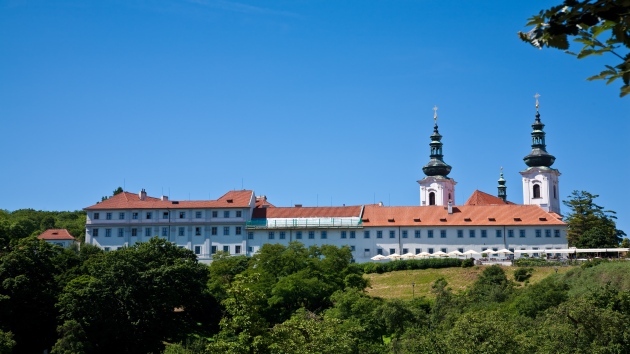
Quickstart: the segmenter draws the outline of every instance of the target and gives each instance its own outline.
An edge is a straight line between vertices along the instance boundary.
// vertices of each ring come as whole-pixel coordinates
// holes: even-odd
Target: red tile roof
[[[238,208],[249,207],[250,203],[254,197],[252,190],[240,190],[238,191],[230,191],[225,194],[216,200],[181,201],[163,200],[157,198],[146,196],[145,200],[140,200],[139,194],[124,192],[120,193],[94,205],[84,208],[84,210],[102,210],[125,209],[180,209],[203,208]]]
[[[343,206],[341,207],[284,207],[262,208],[254,209],[252,219],[272,218],[312,218],[335,217],[359,217],[361,212],[362,206]]]
[[[48,229],[37,237],[38,239],[49,240],[77,240],[66,230],[68,229]]]
[[[366,205],[362,219],[364,226],[473,226],[494,226],[557,225],[567,225],[557,218],[557,214],[547,212],[538,206],[532,205],[503,204],[504,205],[473,205],[453,206],[453,214],[448,214],[448,208],[444,206],[419,206],[393,207]]]
[[[515,204],[509,201],[505,202],[500,198],[478,190],[475,190],[473,193],[465,203],[464,205],[496,205]]]
[[[275,207],[274,205],[270,203],[265,199],[258,199],[257,197],[256,202],[256,208],[263,208],[263,206],[266,207],[271,208]]]

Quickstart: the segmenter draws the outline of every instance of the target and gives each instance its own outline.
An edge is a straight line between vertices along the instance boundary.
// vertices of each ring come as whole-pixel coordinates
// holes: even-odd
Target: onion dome
[[[536,99],[536,116],[535,121],[532,125],[533,130],[531,134],[532,136],[532,151],[528,155],[524,157],[524,161],[528,167],[550,167],[555,162],[555,157],[546,151],[545,136],[543,129],[545,125],[540,121],[540,114],[538,110],[539,106],[538,98],[541,95],[537,94],[534,96]]]
[[[425,175],[428,176],[448,178],[447,176],[451,170],[451,166],[447,164],[443,161],[442,146],[441,140],[442,136],[439,134],[437,122],[437,107],[434,107],[434,129],[433,134],[429,137],[431,138],[430,147],[431,154],[430,155],[430,161],[422,169]]]

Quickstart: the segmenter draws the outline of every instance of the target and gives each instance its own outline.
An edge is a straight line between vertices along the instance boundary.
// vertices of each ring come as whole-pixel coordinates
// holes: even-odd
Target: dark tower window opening
[[[448,200],[451,201],[452,201],[451,194],[450,192],[448,195]]]
[[[429,195],[429,205],[435,205],[435,194],[434,192],[430,192]]]
[[[557,198],[556,193],[556,187],[557,186],[553,185],[553,195],[555,200]]]
[[[533,187],[533,198],[540,198],[540,186],[537,184],[536,183]]]

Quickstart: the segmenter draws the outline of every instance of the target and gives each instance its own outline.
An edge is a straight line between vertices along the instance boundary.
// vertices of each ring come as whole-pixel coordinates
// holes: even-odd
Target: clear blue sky
[[[0,1],[0,107],[2,166],[0,173],[0,209],[77,210],[91,205],[120,186],[135,193],[144,187],[150,195],[170,194],[172,199],[216,199],[228,190],[246,188],[266,195],[274,205],[350,205],[382,201],[388,205],[418,205],[419,199],[417,180],[423,178],[421,167],[428,162],[433,106],[437,105],[446,162],[452,165],[458,204],[462,204],[476,188],[495,195],[500,166],[504,167],[509,199],[522,204],[521,172],[526,166],[521,159],[530,152],[530,134],[535,112],[533,94],[540,92],[540,114],[546,126],[548,151],[557,157],[554,167],[561,171],[560,194],[567,197],[574,189],[599,194],[598,203],[619,213],[618,226],[630,234],[630,166],[630,98],[618,98],[620,83],[589,82],[584,79],[617,62],[613,56],[580,60],[553,49],[537,50],[517,38],[530,16],[561,1],[548,1],[266,1],[160,0],[78,1]]]

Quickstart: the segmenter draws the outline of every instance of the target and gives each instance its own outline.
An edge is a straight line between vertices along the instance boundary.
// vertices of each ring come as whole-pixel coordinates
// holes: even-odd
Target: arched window
[[[435,205],[435,194],[434,192],[430,192],[429,195],[429,205]]]
[[[540,198],[540,185],[536,184],[534,184],[533,187],[533,198]]]
[[[451,194],[450,192],[448,195],[448,201],[452,201]]]
[[[558,198],[557,197],[556,190],[556,186],[554,185],[553,187],[554,199]]]

